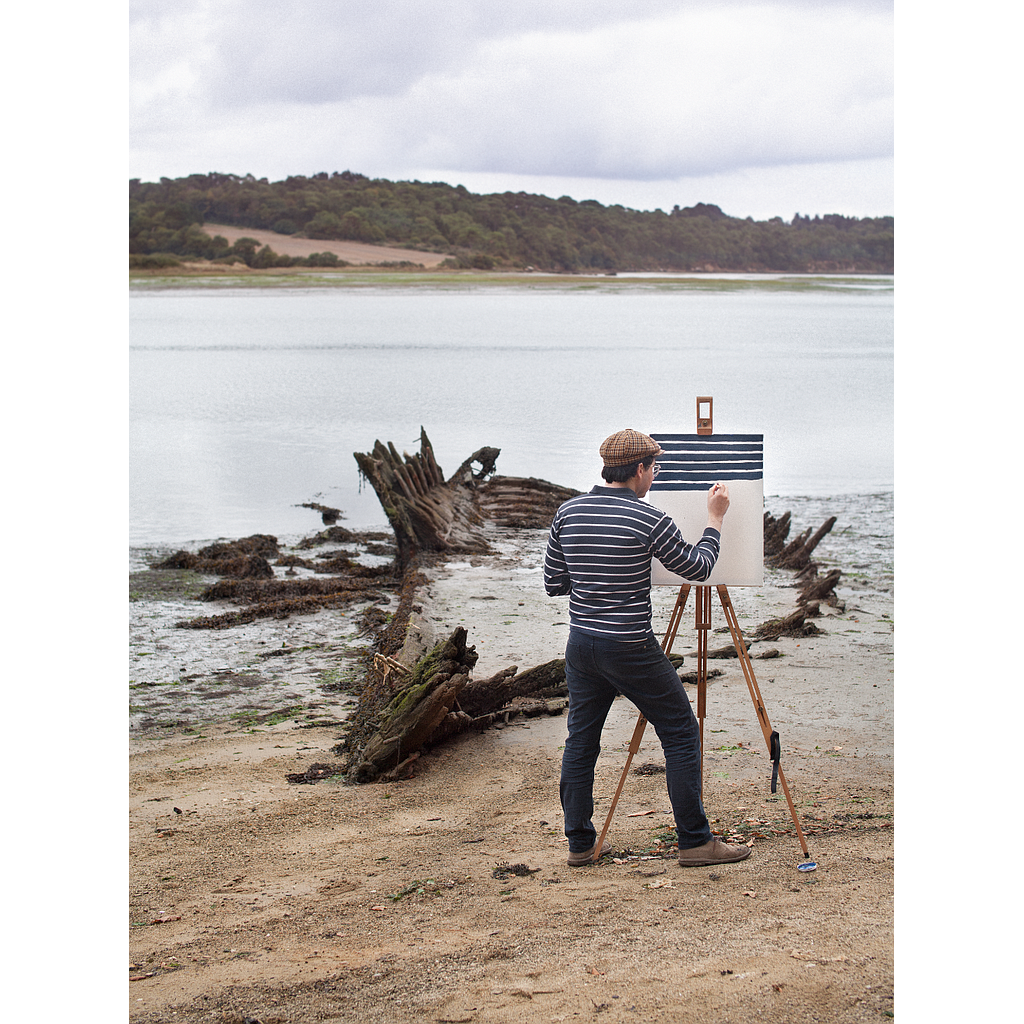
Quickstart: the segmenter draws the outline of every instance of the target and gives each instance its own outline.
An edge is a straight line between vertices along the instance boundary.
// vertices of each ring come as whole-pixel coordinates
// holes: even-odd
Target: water
[[[377,439],[416,451],[422,424],[446,474],[482,445],[499,447],[498,473],[541,478],[585,490],[599,479],[598,443],[625,425],[646,431],[689,432],[695,427],[695,396],[713,395],[716,431],[765,434],[765,495],[810,499],[882,494],[890,515],[893,483],[893,297],[890,279],[833,280],[819,288],[654,288],[644,282],[547,287],[254,289],[133,291],[130,298],[130,545],[181,545],[260,532],[288,538],[320,528],[319,516],[296,505],[313,501],[342,509],[348,528],[387,528],[373,489],[361,489],[353,452],[370,450]]]

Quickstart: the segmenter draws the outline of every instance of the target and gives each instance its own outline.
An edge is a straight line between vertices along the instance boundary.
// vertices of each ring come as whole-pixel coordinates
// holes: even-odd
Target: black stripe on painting
[[[763,434],[719,434],[709,435],[687,434],[651,434],[650,436],[662,446],[666,443],[673,444],[684,442],[697,442],[702,444],[720,442],[744,442],[763,443]]]
[[[763,473],[759,470],[749,472],[727,472],[711,476],[696,474],[670,478],[666,479],[664,475],[660,475],[654,482],[651,490],[673,490],[706,489],[716,482],[722,482],[744,480],[763,480]]]
[[[708,473],[723,470],[758,470],[763,468],[763,461],[759,459],[752,459],[746,458],[724,461],[719,458],[695,461],[687,460],[672,460],[662,457],[658,462],[660,476],[687,471]]]

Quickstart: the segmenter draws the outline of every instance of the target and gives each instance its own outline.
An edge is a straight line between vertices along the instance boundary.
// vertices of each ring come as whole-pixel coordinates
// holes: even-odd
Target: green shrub
[[[279,265],[278,261],[279,256],[268,244],[259,250],[253,257],[249,263],[250,266],[255,269],[265,269],[274,267]]]
[[[240,256],[247,265],[252,266],[258,249],[260,248],[259,243],[254,239],[248,236],[244,236],[237,239],[232,247],[232,253]]]
[[[311,253],[305,260],[305,265],[312,267],[326,267],[349,266],[348,262],[339,259],[335,253],[331,252],[319,252]]]
[[[182,266],[181,261],[172,254],[164,253],[155,253],[151,254],[129,254],[129,269],[158,269]]]

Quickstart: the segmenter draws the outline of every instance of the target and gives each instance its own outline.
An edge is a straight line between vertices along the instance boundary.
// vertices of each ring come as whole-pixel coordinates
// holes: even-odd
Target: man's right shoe
[[[730,845],[713,838],[711,841],[695,848],[680,850],[678,854],[678,861],[681,866],[707,866],[741,861],[749,857],[751,850],[748,846]]]
[[[594,854],[597,846],[596,842],[589,850],[580,852],[569,852],[567,862],[569,866],[584,866],[595,861]],[[606,840],[602,847],[600,857],[612,852],[611,844]]]

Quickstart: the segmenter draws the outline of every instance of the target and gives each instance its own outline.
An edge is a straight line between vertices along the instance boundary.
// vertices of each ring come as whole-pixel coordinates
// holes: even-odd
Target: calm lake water
[[[370,450],[377,439],[414,452],[423,425],[446,475],[484,444],[501,448],[497,471],[587,489],[600,479],[599,442],[626,425],[649,432],[692,432],[696,395],[712,395],[716,432],[765,434],[765,496],[873,495],[893,489],[893,287],[891,278],[732,287],[658,287],[642,280],[548,287],[175,289],[133,289],[130,295],[130,546],[179,545],[262,532],[285,538],[321,529],[319,517],[299,504],[314,501],[342,509],[348,528],[387,527],[373,489],[361,489],[353,452]]]

